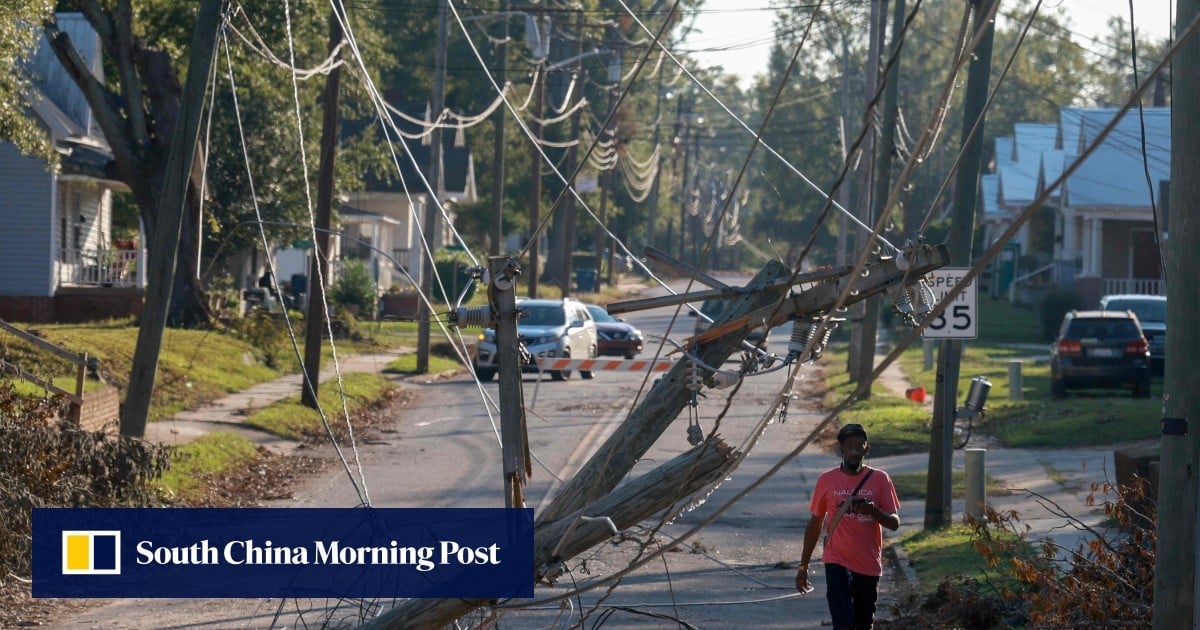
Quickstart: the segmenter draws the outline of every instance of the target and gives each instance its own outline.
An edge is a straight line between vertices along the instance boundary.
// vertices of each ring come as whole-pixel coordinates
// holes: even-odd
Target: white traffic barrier
[[[649,360],[564,359],[547,358],[537,358],[539,368],[543,371],[573,370],[582,371],[648,371],[657,372],[666,371],[673,365],[674,361],[665,359]]]

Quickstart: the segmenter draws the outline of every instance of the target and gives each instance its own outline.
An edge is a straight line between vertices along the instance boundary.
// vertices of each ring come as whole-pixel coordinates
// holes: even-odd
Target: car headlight
[[[495,343],[495,331],[489,329],[485,329],[479,336],[480,341],[483,341],[491,343]]]
[[[553,343],[557,341],[558,337],[553,335],[548,335],[546,336],[538,337],[534,339],[534,344],[537,345]]]

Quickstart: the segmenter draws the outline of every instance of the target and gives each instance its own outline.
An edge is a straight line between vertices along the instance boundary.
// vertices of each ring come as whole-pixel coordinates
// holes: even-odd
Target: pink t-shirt
[[[825,542],[822,559],[825,564],[839,564],[857,573],[866,575],[881,576],[882,526],[869,515],[860,515],[847,511]],[[810,507],[813,516],[825,516],[824,527],[828,527],[843,501],[847,499],[869,470],[866,466],[859,475],[849,475],[837,467],[822,473],[817,481]],[[872,501],[885,513],[899,513],[899,503],[893,484],[887,473],[879,469],[875,470],[855,496]]]

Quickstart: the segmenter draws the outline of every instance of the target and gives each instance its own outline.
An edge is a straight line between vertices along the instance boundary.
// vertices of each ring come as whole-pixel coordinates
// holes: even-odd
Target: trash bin
[[[597,283],[598,275],[597,270],[589,268],[581,268],[576,270],[576,286],[577,290],[587,292],[595,292],[597,289]]]

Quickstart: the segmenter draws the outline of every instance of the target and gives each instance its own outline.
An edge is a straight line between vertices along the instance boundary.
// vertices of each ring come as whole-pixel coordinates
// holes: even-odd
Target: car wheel
[[[627,360],[631,360],[635,358],[635,354],[633,353],[626,353],[624,357]]]
[[[554,371],[551,371],[552,380],[557,381],[562,381],[569,380],[572,374],[571,370],[558,370]],[[564,352],[561,358],[566,359],[570,359],[570,354],[569,350]]]
[[[1066,388],[1061,380],[1052,379],[1050,385],[1051,393],[1051,397],[1055,399],[1063,399],[1066,395]]]
[[[1135,385],[1132,394],[1133,398],[1150,398],[1150,382],[1146,380]]]
[[[497,373],[497,369],[493,367],[476,367],[476,375],[480,381],[487,382],[491,382]]]

